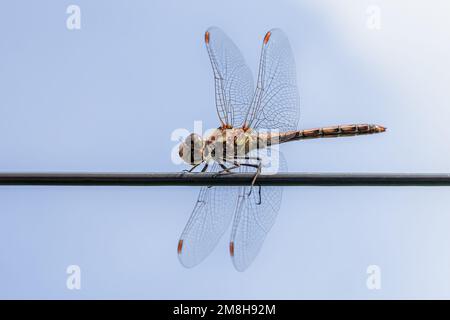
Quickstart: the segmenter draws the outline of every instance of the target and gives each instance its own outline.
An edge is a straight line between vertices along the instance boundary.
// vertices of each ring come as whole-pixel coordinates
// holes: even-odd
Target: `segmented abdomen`
[[[311,139],[318,138],[339,137],[346,136],[364,135],[384,132],[387,129],[384,127],[379,125],[369,124],[353,124],[349,125],[341,125],[310,129],[295,131],[290,131],[282,133],[275,135],[271,135],[272,141],[275,136],[279,139],[279,143],[282,143],[295,140]]]

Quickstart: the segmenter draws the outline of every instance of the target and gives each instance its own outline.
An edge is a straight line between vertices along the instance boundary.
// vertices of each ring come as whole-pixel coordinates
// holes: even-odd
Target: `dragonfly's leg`
[[[225,172],[229,173],[228,170],[228,169],[222,162],[216,161],[222,169],[222,170],[217,172],[212,176],[215,177],[216,177],[224,173]]]
[[[257,203],[255,204],[260,205],[262,201],[261,198],[262,200],[261,195],[261,185],[259,185],[258,188],[258,194],[259,198]]]
[[[252,181],[252,184],[250,185],[254,186],[255,183],[257,178],[261,172],[262,164],[262,163],[260,160],[257,166],[257,170],[255,175]]]
[[[241,163],[240,162],[240,166],[245,166],[252,167],[257,169],[259,166],[260,165],[255,164]]]
[[[261,172],[262,163],[259,159],[258,164],[253,164],[241,163],[240,165],[242,166],[246,166],[256,168],[256,172],[251,183],[250,192],[249,190],[248,196],[250,196],[252,192],[253,188],[257,178]],[[259,191],[261,191],[260,189]]]
[[[256,160],[257,162],[257,164],[246,164],[242,163],[241,165],[244,165],[256,168],[256,172],[251,184],[252,188],[253,187],[257,178],[261,172],[262,166],[262,160],[260,157],[256,157],[246,156],[242,158],[248,160]]]
[[[203,168],[201,169],[201,173],[202,173],[206,172],[209,166],[209,163],[207,162],[205,162],[205,164]],[[213,186],[207,186],[207,188],[211,188]]]
[[[219,171],[215,176],[217,176],[226,173],[231,173],[230,169],[231,170],[232,170],[239,167],[241,165],[235,162],[234,161],[233,166],[229,167],[226,167],[224,163],[220,162],[218,162],[220,167],[224,170]],[[229,162],[224,162],[227,163]]]
[[[258,168],[258,165],[254,164],[240,163],[236,160],[245,160],[243,159],[250,160],[248,159],[252,160],[252,159],[256,160],[260,160],[259,158],[255,157],[247,157],[245,158],[235,157],[232,166],[227,168],[223,163],[219,163],[219,165],[224,169],[220,171],[217,174],[230,173],[232,172],[230,171],[240,167],[241,166],[248,166],[256,168]]]
[[[263,160],[259,157],[251,156],[246,156],[242,157],[236,156],[235,159],[246,160],[256,160],[260,161]]]
[[[191,173],[194,169],[198,167],[201,163],[199,163],[194,165],[188,170],[189,169],[184,169],[183,172]]]
[[[202,173],[205,172],[206,172],[206,169],[207,171],[209,165],[207,161],[201,171]]]
[[[224,166],[223,165],[224,170],[223,170],[219,173],[228,172],[226,173],[231,173],[230,171],[240,167],[241,164],[235,161],[233,162],[233,166],[227,168]]]
[[[252,188],[254,186],[256,179],[261,172],[262,164],[262,159],[259,157],[246,156],[244,157],[237,157],[234,159],[249,160],[256,160],[257,162],[257,164],[249,164],[241,163],[241,165],[243,165],[256,168],[257,169],[254,177],[251,184]],[[250,192],[251,194],[251,191]]]

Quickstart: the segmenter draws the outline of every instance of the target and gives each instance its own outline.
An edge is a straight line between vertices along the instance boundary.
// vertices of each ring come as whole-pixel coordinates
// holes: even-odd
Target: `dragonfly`
[[[264,174],[262,157],[257,153],[262,150],[271,152],[275,146],[288,142],[306,139],[363,135],[380,133],[386,130],[384,126],[364,123],[360,124],[338,125],[319,128],[298,130],[297,126],[300,114],[300,100],[298,91],[294,56],[286,34],[281,29],[273,29],[267,32],[263,39],[258,74],[255,88],[252,73],[237,46],[233,42],[222,30],[216,27],[211,27],[205,33],[204,40],[211,64],[215,83],[215,104],[220,126],[211,133],[203,137],[195,133],[189,135],[179,145],[179,155],[191,168],[190,173],[213,172],[217,174],[226,174],[234,172],[254,172],[254,178],[250,186],[206,186],[202,187],[192,213],[179,239],[177,250],[179,259],[182,265],[189,268],[198,265],[210,254],[231,224],[231,237],[229,243],[229,251],[234,267],[239,271],[245,271],[257,256],[267,235],[274,223],[280,208],[283,188],[255,185],[258,174]],[[278,170],[286,169],[286,162],[279,152]],[[199,172],[194,171],[201,164],[203,168]]]

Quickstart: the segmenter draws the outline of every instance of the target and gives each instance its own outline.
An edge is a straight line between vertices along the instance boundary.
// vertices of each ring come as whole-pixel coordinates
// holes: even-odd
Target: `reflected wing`
[[[283,188],[279,187],[272,187],[266,186],[261,188],[257,186],[253,187],[248,186],[242,188],[239,194],[238,201],[234,218],[230,243],[230,254],[235,268],[239,271],[243,271],[250,265],[257,255],[264,241],[267,234],[274,223],[280,208]],[[287,171],[287,166],[283,156],[279,152],[279,171]],[[254,169],[246,167],[248,172],[254,172]]]
[[[296,70],[294,57],[288,40],[285,34],[280,29],[271,29],[265,36],[263,42],[258,75],[257,86],[246,121],[247,125],[252,128],[263,129],[278,129],[281,131],[296,130],[300,114],[299,107],[300,102],[296,79]]]
[[[215,86],[216,104],[217,112],[222,123],[236,127],[242,126],[245,117],[248,111],[252,99],[254,88],[252,74],[238,48],[228,36],[223,31],[216,27],[210,27],[205,34],[205,41],[212,66],[215,80]]]
[[[181,235],[178,245],[178,256],[182,265],[186,267],[192,267],[200,263],[212,251],[231,222],[237,200],[240,187],[224,187],[202,187],[200,191],[199,196],[192,213]],[[210,171],[215,173],[219,170],[218,166],[215,162]]]

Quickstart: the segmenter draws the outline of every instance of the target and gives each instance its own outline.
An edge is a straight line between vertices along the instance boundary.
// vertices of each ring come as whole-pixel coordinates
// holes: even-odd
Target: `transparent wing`
[[[230,254],[235,268],[239,271],[243,271],[250,265],[257,255],[267,235],[274,223],[280,208],[283,189],[280,187],[271,187],[267,186],[263,187],[254,186],[253,188],[249,186],[242,188],[239,194],[232,229],[230,244]],[[279,157],[276,171],[287,171],[287,165],[281,153],[278,153]],[[246,167],[246,172],[254,172],[255,169]]]
[[[296,130],[299,118],[299,98],[296,80],[296,70],[294,58],[290,45],[286,36],[281,30],[273,29],[266,34],[263,41],[257,86],[246,121],[246,125],[259,131],[276,129],[280,131]],[[274,223],[280,208],[283,189],[279,187],[244,187],[240,192],[234,218],[230,243],[230,254],[236,270],[243,271],[250,265],[257,255],[267,235]],[[274,159],[278,164],[275,171],[284,171],[288,168],[286,162],[277,147],[268,149],[270,159]]]
[[[299,108],[300,100],[297,86],[295,60],[287,37],[284,32],[278,29],[272,29],[264,37],[261,54],[257,86],[249,111],[246,122],[249,127],[257,129],[277,129],[281,131],[296,130],[300,114]]]
[[[205,40],[206,46],[211,62],[215,80],[215,86],[216,104],[217,112],[222,124],[231,125],[234,127],[239,127],[243,125],[244,119],[248,112],[253,95],[254,87],[252,74],[238,48],[228,36],[220,29],[216,27],[210,27],[205,34]]]
[[[224,187],[202,187],[199,194],[198,199],[191,215],[181,235],[178,245],[178,256],[182,265],[186,267],[192,267],[198,264],[207,257],[217,244],[223,234],[230,224],[238,197],[240,187]],[[216,172],[220,169],[215,162],[211,168],[210,172]]]

